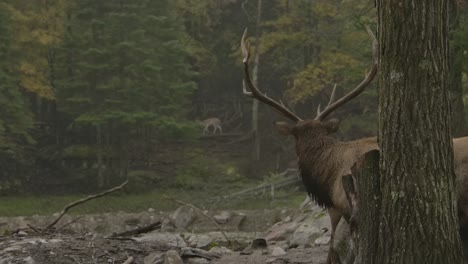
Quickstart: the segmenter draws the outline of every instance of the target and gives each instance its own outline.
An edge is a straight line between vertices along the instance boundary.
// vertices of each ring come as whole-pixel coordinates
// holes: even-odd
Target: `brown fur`
[[[373,137],[353,141],[343,142],[337,140],[330,135],[337,130],[339,124],[337,120],[332,120],[323,122],[315,120],[304,120],[293,126],[282,123],[277,123],[277,128],[284,134],[292,134],[295,138],[298,161],[302,179],[308,193],[321,206],[327,208],[330,214],[332,229],[330,250],[327,263],[337,263],[336,256],[332,248],[334,233],[337,225],[342,216],[349,220],[351,212],[341,180],[343,176],[351,173],[351,167],[362,155],[371,150],[378,149],[377,138]],[[468,242],[468,137],[453,139],[455,172],[457,177],[457,194],[459,217],[462,238]]]

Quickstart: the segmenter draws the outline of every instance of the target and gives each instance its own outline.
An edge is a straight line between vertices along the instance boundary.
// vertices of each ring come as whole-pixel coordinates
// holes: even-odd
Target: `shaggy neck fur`
[[[335,182],[336,174],[335,172],[340,164],[333,164],[334,160],[338,162],[332,157],[335,151],[335,147],[342,143],[327,135],[320,135],[316,136],[300,137],[303,138],[308,138],[311,140],[296,140],[296,151],[299,158],[299,167],[303,183],[304,184],[309,195],[316,201],[319,206],[327,208],[333,207],[332,197],[333,183]]]

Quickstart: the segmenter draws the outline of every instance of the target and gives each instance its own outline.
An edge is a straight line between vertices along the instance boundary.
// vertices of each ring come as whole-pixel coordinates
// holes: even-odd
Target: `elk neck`
[[[309,136],[301,139],[296,139],[296,150],[299,160],[299,167],[303,183],[304,184],[309,195],[316,201],[319,206],[327,208],[334,206],[332,199],[333,191],[333,185],[336,179],[337,162],[335,155],[342,142],[339,141],[328,135],[317,135],[313,137]]]

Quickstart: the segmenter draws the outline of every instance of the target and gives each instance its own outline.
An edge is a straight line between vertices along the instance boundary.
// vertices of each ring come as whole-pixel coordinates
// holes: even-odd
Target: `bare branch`
[[[128,182],[128,180],[125,181],[125,182],[118,186],[98,194],[88,196],[88,197],[78,200],[69,204],[63,208],[59,216],[52,222],[43,229],[43,230],[47,230],[51,228],[56,224],[57,224],[59,220],[63,217],[68,210],[76,206],[84,203],[97,198],[101,197],[119,190],[123,188]]]
[[[130,230],[121,232],[119,233],[115,233],[105,238],[127,237],[149,232],[150,232],[157,229],[161,227],[162,223],[160,221],[156,221],[158,222],[155,222],[145,226]]]

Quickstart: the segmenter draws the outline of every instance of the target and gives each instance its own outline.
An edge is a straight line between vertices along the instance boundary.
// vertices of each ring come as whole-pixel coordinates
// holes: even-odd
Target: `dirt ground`
[[[37,235],[24,235],[4,236],[0,237],[0,264],[77,264],[116,263],[120,264],[125,263],[158,263],[156,262],[149,262],[148,258],[152,255],[161,255],[168,250],[173,249],[180,252],[180,248],[172,248],[165,245],[146,242],[139,242],[132,240],[122,240],[108,239],[97,236],[91,233],[84,234],[68,233],[69,234]],[[252,252],[248,255],[244,255],[237,251],[223,255],[218,258],[213,258],[203,262],[195,262],[201,258],[184,258],[184,263],[241,264],[271,263],[275,264],[286,263],[308,263],[315,264],[324,263],[326,259],[327,246],[302,249],[292,249],[288,250],[286,255],[278,257],[273,257],[268,249],[256,250]],[[132,262],[126,262],[130,258],[134,258]]]

